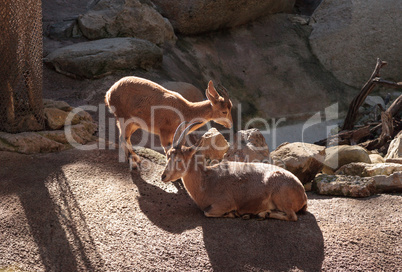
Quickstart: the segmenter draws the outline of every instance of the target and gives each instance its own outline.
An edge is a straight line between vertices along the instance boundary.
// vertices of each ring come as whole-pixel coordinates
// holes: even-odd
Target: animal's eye
[[[227,113],[227,111],[224,111],[221,113],[226,115]]]
[[[181,162],[183,160],[179,158],[176,159],[177,162]]]

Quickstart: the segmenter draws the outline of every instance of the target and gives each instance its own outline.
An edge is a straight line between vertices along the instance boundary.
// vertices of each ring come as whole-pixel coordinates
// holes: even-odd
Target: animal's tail
[[[110,113],[114,114],[113,113],[115,112],[114,107],[110,105],[110,94],[108,91],[105,96],[104,102],[105,100],[105,104],[109,109]]]

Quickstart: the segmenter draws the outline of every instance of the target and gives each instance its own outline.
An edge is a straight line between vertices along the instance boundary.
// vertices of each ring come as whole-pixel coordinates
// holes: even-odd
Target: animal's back
[[[183,103],[183,98],[180,94],[168,90],[156,83],[142,78],[130,76],[131,77],[125,77],[116,82],[107,92],[105,98],[105,102],[110,107],[114,107],[110,110],[119,118],[124,118],[137,117],[147,121],[151,114],[151,106],[157,106],[164,105],[171,106],[178,103]]]

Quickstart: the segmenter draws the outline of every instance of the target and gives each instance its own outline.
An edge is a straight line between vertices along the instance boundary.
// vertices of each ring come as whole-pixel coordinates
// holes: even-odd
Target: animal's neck
[[[200,156],[197,160],[197,156],[193,156],[188,166],[186,174],[184,175],[182,179],[185,187],[191,197],[197,204],[197,205],[202,206],[202,196],[204,195],[203,191],[205,191],[205,171],[204,160]]]
[[[204,101],[198,102],[193,103],[191,102],[188,103],[189,109],[189,111],[185,113],[185,117],[189,122],[193,119],[199,118],[205,120],[205,122],[210,121],[212,118],[212,106],[208,100]]]

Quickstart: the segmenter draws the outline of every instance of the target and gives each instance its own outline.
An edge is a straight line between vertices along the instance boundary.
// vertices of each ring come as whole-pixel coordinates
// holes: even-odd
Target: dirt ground
[[[140,170],[130,172],[126,164],[118,162],[117,150],[108,149],[87,151],[73,149],[58,153],[27,155],[5,152],[0,152],[0,271],[247,271],[402,271],[402,194],[385,194],[362,199],[327,197],[309,193],[308,212],[299,216],[298,222],[286,222],[275,220],[210,219],[205,217],[192,201],[179,183],[164,184],[160,180],[162,166],[147,160],[143,162]],[[44,97],[65,100],[74,106],[101,103],[108,84],[113,81],[112,77],[105,81],[74,81],[45,68],[44,75]],[[44,7],[44,23],[48,23],[81,14],[96,1],[86,0],[55,1],[47,0],[42,2]],[[45,50],[60,46],[59,42],[45,41]]]
[[[144,159],[141,170],[130,172],[125,163],[118,163],[117,150],[96,150],[90,151],[69,150],[60,153],[29,155],[0,152],[0,269],[29,271],[240,271],[401,271],[402,231],[402,194],[382,195],[361,199],[324,197],[309,192],[308,213],[300,216],[298,222],[287,222],[276,220],[211,219],[205,217],[192,201],[180,184],[165,184],[160,181],[161,166]]]

